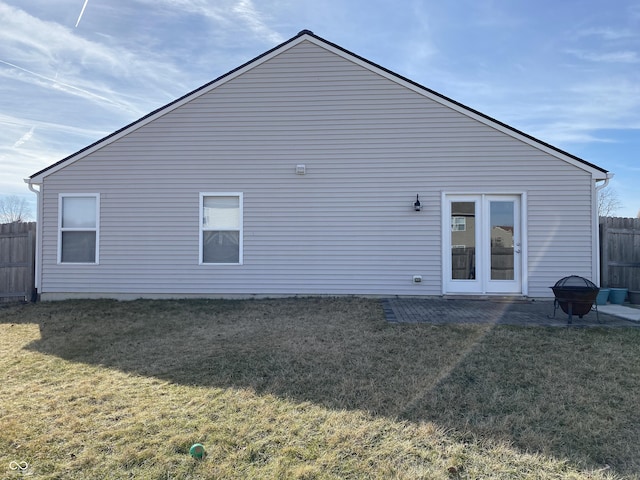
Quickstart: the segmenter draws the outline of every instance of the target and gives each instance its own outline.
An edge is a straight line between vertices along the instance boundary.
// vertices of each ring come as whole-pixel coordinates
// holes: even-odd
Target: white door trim
[[[526,191],[493,191],[489,192],[457,191],[441,191],[441,209],[442,229],[441,233],[442,253],[442,294],[498,294],[502,293],[528,295],[528,236],[527,227],[528,223],[527,212],[528,199]],[[452,289],[450,277],[451,267],[451,236],[450,203],[452,199],[457,200],[472,199],[478,202],[479,215],[486,215],[486,198],[508,196],[519,197],[520,251],[519,257],[520,277],[520,292],[488,292],[487,282],[482,275],[477,275],[473,282],[463,281]],[[477,261],[482,262],[488,260],[479,255]]]

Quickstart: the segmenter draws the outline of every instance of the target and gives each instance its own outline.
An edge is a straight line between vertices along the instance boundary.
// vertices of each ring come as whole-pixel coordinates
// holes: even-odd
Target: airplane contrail
[[[80,22],[86,7],[88,3],[88,0],[85,0],[83,6],[76,23],[75,26],[75,28],[77,28]]]
[[[52,83],[54,88],[58,87],[61,90],[73,94],[79,95],[85,98],[97,99],[112,105],[122,108],[124,105],[101,95],[96,94],[84,89],[62,82],[54,78],[48,77],[19,66],[15,64],[0,59],[0,63],[29,74],[35,77]]]

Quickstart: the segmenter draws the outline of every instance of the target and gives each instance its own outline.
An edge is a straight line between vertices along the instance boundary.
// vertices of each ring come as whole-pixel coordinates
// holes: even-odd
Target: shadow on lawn
[[[308,299],[237,301],[72,301],[25,306],[23,321],[38,322],[42,337],[27,348],[74,361],[100,365],[181,384],[225,388],[249,388],[260,394],[270,394],[298,401],[308,401],[333,409],[356,409],[413,422],[432,421],[464,440],[467,435],[508,442],[525,451],[566,458],[586,468],[612,467],[616,473],[628,474],[640,471],[636,445],[640,444],[640,409],[636,408],[640,392],[640,334],[635,330],[585,330],[476,326],[391,325],[385,322],[378,301],[361,299]]]

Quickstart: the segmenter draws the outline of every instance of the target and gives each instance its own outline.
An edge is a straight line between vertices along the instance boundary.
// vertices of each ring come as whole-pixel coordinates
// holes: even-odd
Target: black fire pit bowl
[[[553,317],[555,318],[555,314],[558,307],[562,309],[568,316],[568,323],[572,323],[572,316],[577,315],[581,318],[590,312],[594,304],[600,288],[587,279],[575,275],[561,278],[552,288],[555,296]],[[596,304],[595,308],[597,317],[599,323],[599,317]]]

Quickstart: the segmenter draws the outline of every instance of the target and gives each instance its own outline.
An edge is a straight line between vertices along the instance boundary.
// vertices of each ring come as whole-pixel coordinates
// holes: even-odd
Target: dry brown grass
[[[71,301],[0,308],[0,477],[23,475],[9,468],[11,461],[28,461],[26,473],[35,478],[138,478],[142,479],[191,478],[444,478],[639,478],[640,466],[636,447],[640,442],[640,331],[620,329],[544,329],[485,325],[451,326],[387,324],[377,301],[346,297],[239,301]],[[190,444],[202,442],[209,453],[204,461],[193,460],[188,453]]]

